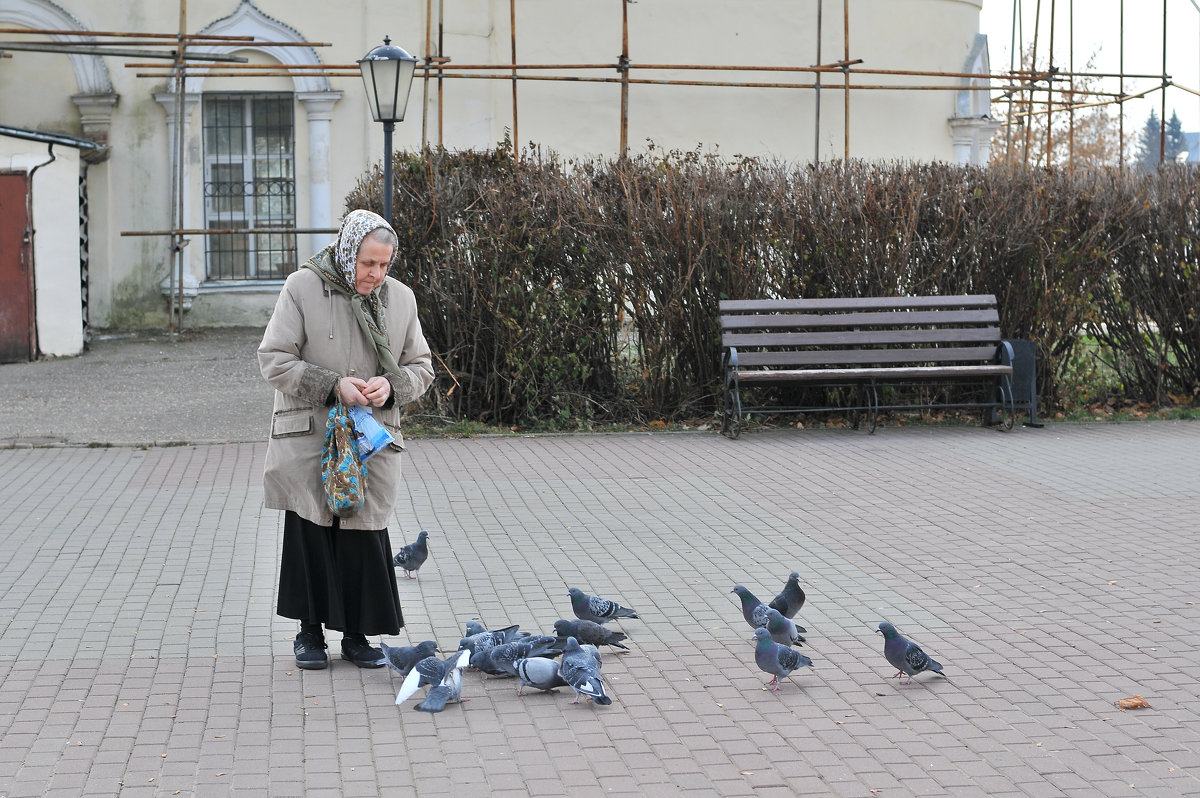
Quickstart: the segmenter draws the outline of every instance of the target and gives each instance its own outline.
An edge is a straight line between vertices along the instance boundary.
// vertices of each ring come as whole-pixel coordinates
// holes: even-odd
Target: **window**
[[[220,230],[295,228],[295,201],[293,95],[289,94],[206,94],[203,103],[204,149],[204,196],[206,228]],[[296,240],[293,232],[269,233],[228,233],[206,235],[206,279],[224,281],[281,279],[296,269]]]

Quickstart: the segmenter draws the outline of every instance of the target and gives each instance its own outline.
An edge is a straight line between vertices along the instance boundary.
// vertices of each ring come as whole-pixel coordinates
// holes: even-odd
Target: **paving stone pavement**
[[[393,705],[400,679],[336,659],[326,671],[298,671],[291,656],[295,623],[273,616],[281,518],[261,507],[262,442],[140,447],[32,446],[41,431],[18,418],[7,428],[14,448],[2,448],[0,556],[0,796],[442,795],[951,796],[1200,796],[1200,662],[1195,643],[1200,599],[1200,423],[1177,422],[1051,426],[1003,433],[972,427],[882,428],[876,433],[821,429],[747,434],[734,443],[713,432],[411,440],[391,534],[396,547],[430,529],[432,555],[415,580],[397,579],[408,626],[392,645],[434,639],[452,650],[467,619],[544,631],[570,611],[566,588],[576,585],[638,609],[642,618],[621,623],[632,652],[605,655],[603,672],[615,703],[571,705],[571,691],[516,696],[514,680],[466,675],[463,702],[433,716]],[[791,675],[777,694],[765,690],[732,586],[739,582],[767,601],[795,569],[809,596],[800,615],[815,668]],[[891,677],[875,627],[888,618],[946,666],[947,680],[926,674],[903,686]],[[1114,702],[1140,693],[1152,708],[1121,712]],[[5,366],[1,381],[41,371]],[[112,439],[90,427],[82,441]],[[203,359],[171,356],[195,369]]]

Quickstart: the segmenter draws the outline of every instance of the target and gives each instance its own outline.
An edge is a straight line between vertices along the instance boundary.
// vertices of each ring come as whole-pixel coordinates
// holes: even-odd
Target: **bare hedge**
[[[400,245],[395,273],[417,292],[426,334],[440,360],[438,410],[450,417],[499,424],[582,420],[629,422],[691,418],[711,413],[719,399],[718,299],[737,298],[995,293],[1005,334],[1038,342],[1041,403],[1047,409],[1058,404],[1061,379],[1087,335],[1110,356],[1126,397],[1154,402],[1183,401],[1200,393],[1200,269],[1198,261],[1200,170],[1174,167],[1155,174],[855,162],[793,165],[744,158],[734,162],[690,152],[651,152],[630,160],[564,160],[553,154],[529,153],[518,166],[505,146],[493,150],[396,155],[394,196]],[[361,178],[346,207],[382,208],[379,169]]]

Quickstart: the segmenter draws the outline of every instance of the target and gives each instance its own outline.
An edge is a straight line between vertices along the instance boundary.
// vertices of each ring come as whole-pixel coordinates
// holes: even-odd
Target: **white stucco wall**
[[[0,135],[0,171],[34,172],[31,189],[32,203],[34,302],[36,343],[38,352],[46,356],[71,356],[83,352],[82,298],[80,272],[78,217],[79,152],[74,147],[52,144],[53,162],[48,144]]]
[[[171,90],[168,80],[136,76],[146,68],[125,68],[126,57],[84,59],[15,53],[0,72],[0,104],[7,124],[83,135],[78,113],[62,95],[109,85],[119,97],[109,128],[110,157],[89,169],[91,261],[89,307],[93,327],[166,326],[166,305],[160,286],[171,264],[168,238],[121,236],[126,231],[168,230],[172,224],[171,162],[166,113],[154,96]],[[841,158],[847,118],[851,158],[954,161],[954,91],[852,91],[847,115],[839,75],[824,76],[819,131],[814,128],[815,92],[811,89],[696,87],[635,85],[630,88],[628,143],[634,153],[654,146],[796,160]],[[816,3],[787,0],[646,0],[625,5],[629,15],[629,53],[634,64],[810,65],[816,62]],[[360,79],[352,75],[328,78],[326,89],[339,94],[325,124],[310,129],[306,105],[296,102],[297,225],[303,227],[339,222],[346,193],[383,154],[383,126],[371,121]],[[850,55],[872,68],[960,71],[975,39],[981,0],[850,0]],[[334,45],[315,49],[322,63],[352,66],[385,35],[418,57],[425,56],[426,0],[370,0],[333,6],[304,0],[256,0],[255,9],[283,35]],[[517,144],[535,143],[568,156],[617,155],[619,141],[620,86],[610,83],[520,81]],[[512,83],[507,80],[446,79],[442,88],[442,119],[438,119],[438,88],[419,79],[413,83],[407,118],[395,130],[394,147],[416,150],[424,129],[435,146],[440,124],[446,148],[493,148],[513,126]],[[521,63],[614,63],[621,50],[621,3],[616,0],[516,0],[517,61]],[[179,5],[141,0],[102,4],[86,0],[3,0],[0,23],[109,30],[173,33],[179,24]],[[509,0],[431,0],[435,56],[439,10],[443,10],[444,54],[456,64],[508,63],[511,45]],[[205,283],[203,237],[196,236],[185,250],[190,278],[200,284],[189,324],[264,323],[280,284],[229,287]],[[185,228],[203,228],[201,109],[197,101],[187,118]],[[193,101],[212,90],[311,91],[312,78],[197,78],[188,82]],[[727,71],[636,70],[632,76],[665,79],[813,83],[812,73],[754,73]],[[194,33],[236,13],[238,0],[188,0],[187,26]],[[842,3],[825,0],[821,60],[827,63],[843,58]],[[853,84],[959,83],[949,79],[856,74]],[[328,151],[328,181],[311,197],[307,183],[325,176],[310,165],[310,149]],[[254,61],[286,60],[299,50],[270,54],[251,47]],[[303,261],[322,241],[301,235],[298,255]],[[610,67],[576,75],[617,78]]]

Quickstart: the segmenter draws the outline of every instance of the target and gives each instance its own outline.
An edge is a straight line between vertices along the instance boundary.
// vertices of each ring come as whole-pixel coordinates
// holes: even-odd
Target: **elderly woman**
[[[363,209],[346,215],[335,243],[325,248],[287,278],[257,352],[262,374],[275,389],[274,408],[264,472],[265,507],[285,511],[277,613],[301,622],[293,647],[298,668],[323,669],[328,663],[322,625],[342,633],[341,657],[361,667],[379,667],[383,652],[367,643],[366,635],[397,634],[403,624],[386,525],[397,494],[401,471],[402,437],[398,428],[401,407],[421,396],[433,381],[430,351],[420,326],[413,290],[387,274],[399,240],[384,218]],[[365,405],[396,440],[369,458],[365,504],[353,517],[338,518],[326,507],[320,464],[327,413],[338,397],[346,406]]]

